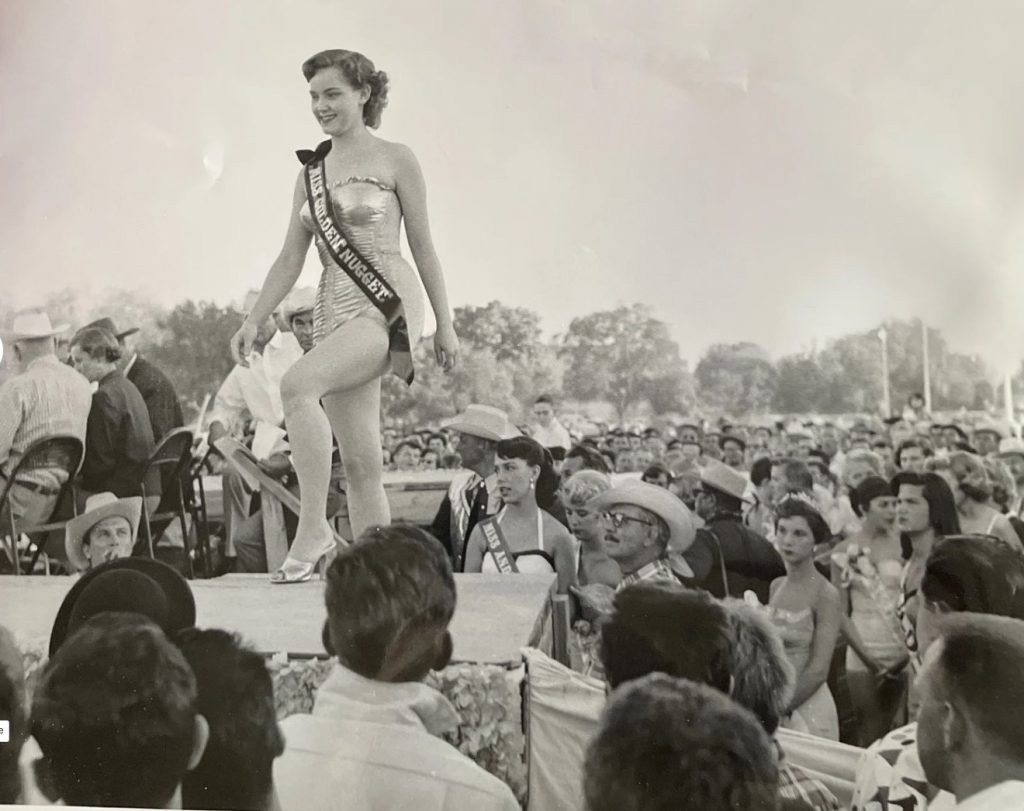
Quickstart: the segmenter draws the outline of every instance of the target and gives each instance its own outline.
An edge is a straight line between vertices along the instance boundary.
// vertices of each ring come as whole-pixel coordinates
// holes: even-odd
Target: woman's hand
[[[230,346],[232,357],[236,363],[244,367],[248,367],[248,357],[252,350],[253,345],[257,335],[257,327],[246,320],[232,338]]]
[[[450,323],[437,328],[434,338],[435,355],[437,362],[445,372],[450,372],[455,366],[457,362],[459,349],[459,339]]]

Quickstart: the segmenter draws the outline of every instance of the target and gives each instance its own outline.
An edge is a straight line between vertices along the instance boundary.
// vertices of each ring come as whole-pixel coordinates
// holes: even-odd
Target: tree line
[[[384,382],[382,403],[386,419],[411,424],[431,424],[473,402],[490,402],[521,418],[536,395],[545,391],[579,403],[605,404],[611,417],[619,421],[643,414],[701,414],[740,417],[769,413],[879,413],[882,400],[882,351],[876,328],[834,339],[822,347],[773,360],[762,347],[750,342],[710,345],[691,371],[667,325],[640,303],[573,318],[564,334],[546,337],[535,312],[493,301],[485,305],[456,307],[453,320],[462,343],[462,360],[451,376],[442,374],[432,359],[432,341],[428,335],[414,350],[418,374],[412,388],[391,377]],[[135,291],[113,290],[91,299],[88,307],[74,290],[56,292],[43,304],[53,320],[79,325],[104,314],[113,318],[120,328],[139,326],[138,348],[170,376],[188,410],[195,414],[207,394],[214,394],[232,366],[227,343],[244,315],[235,307],[188,300],[166,311]],[[981,358],[952,351],[938,330],[928,329],[933,410],[982,409],[994,403],[998,395],[994,373]],[[912,393],[923,390],[923,358],[920,322],[890,321],[886,323],[892,407],[897,411]],[[1024,363],[1013,386],[1024,392]],[[3,373],[11,374],[12,361],[5,357]],[[0,313],[9,324],[10,311]]]

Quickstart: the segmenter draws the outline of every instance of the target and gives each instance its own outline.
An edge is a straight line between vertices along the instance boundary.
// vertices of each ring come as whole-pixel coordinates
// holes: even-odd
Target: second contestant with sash
[[[296,182],[290,223],[282,250],[269,271],[256,305],[232,340],[234,359],[245,364],[257,329],[287,295],[300,274],[311,241],[315,241],[323,267],[314,312],[316,345],[283,377],[282,390],[285,420],[300,488],[301,510],[296,536],[286,560],[271,581],[284,584],[309,580],[318,564],[335,545],[333,530],[325,518],[333,428],[346,471],[351,527],[356,537],[370,526],[390,524],[390,512],[383,486],[380,441],[380,384],[388,371],[412,382],[411,351],[421,336],[425,311],[414,269],[400,256],[399,237],[403,216],[411,250],[436,318],[435,353],[438,364],[450,372],[459,354],[443,277],[429,231],[424,181],[416,158],[407,147],[377,138],[367,127],[377,127],[386,101],[388,79],[363,54],[329,49],[312,57],[301,66],[309,87],[312,112],[329,138],[315,150],[297,153],[304,166]]]

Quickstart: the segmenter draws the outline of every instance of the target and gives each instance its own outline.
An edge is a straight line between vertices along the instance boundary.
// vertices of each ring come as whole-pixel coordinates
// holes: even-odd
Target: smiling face
[[[353,88],[339,68],[331,67],[318,71],[309,82],[309,90],[312,112],[326,135],[341,135],[357,127],[363,127],[363,108],[370,95],[370,88]]]
[[[90,529],[83,541],[82,550],[85,557],[89,560],[91,568],[111,560],[130,557],[133,543],[131,524],[127,519],[121,516],[110,516],[100,521]]]
[[[498,457],[495,464],[496,482],[499,496],[506,504],[519,504],[532,493],[532,483],[536,481],[540,471],[539,467],[528,465],[525,460],[517,458],[509,459]]]
[[[801,515],[787,518],[779,518],[777,527],[776,543],[783,560],[787,566],[793,566],[803,563],[812,556],[815,544],[814,534],[806,518]]]

